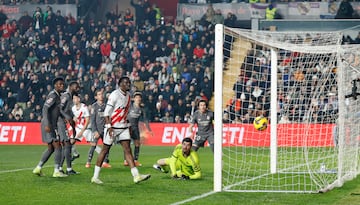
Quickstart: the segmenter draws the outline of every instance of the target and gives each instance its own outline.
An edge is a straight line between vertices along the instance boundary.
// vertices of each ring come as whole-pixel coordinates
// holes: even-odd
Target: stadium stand
[[[139,91],[143,93],[144,104],[151,121],[161,121],[166,112],[167,104],[171,104],[174,111],[170,112],[171,118],[180,117],[181,122],[185,122],[194,110],[194,104],[201,99],[207,99],[212,104],[214,57],[214,24],[220,20],[212,19],[215,15],[209,11],[202,21],[185,24],[181,21],[174,23],[161,21],[156,10],[148,1],[144,8],[144,20],[135,24],[130,9],[126,15],[122,16],[110,11],[106,15],[106,21],[87,19],[76,19],[70,14],[62,14],[55,5],[49,4],[44,12],[39,8],[31,12],[26,13],[18,20],[6,20],[0,29],[0,121],[41,121],[41,108],[47,94],[51,89],[51,79],[61,76],[68,82],[76,80],[80,83],[83,100],[88,106],[93,102],[95,89],[103,89],[107,95],[116,87],[116,81],[122,76],[129,76],[133,84],[132,92]],[[225,18],[225,23],[231,25],[234,20],[232,15]],[[356,39],[344,39],[351,43],[360,42]],[[158,104],[161,108],[156,110]],[[235,70],[237,65],[233,65]],[[236,79],[233,79],[235,85]]]

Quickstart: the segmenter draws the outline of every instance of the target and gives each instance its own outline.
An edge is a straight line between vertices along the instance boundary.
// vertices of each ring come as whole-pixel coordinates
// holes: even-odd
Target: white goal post
[[[346,46],[342,45],[342,32],[279,32],[247,30],[231,28],[221,25],[215,25],[215,82],[214,107],[215,119],[214,178],[214,191],[314,193],[323,192],[342,186],[345,182],[354,178],[359,174],[359,151],[360,129],[357,122],[360,117],[360,45]],[[256,131],[252,125],[253,119],[260,115],[267,117],[270,124],[265,131]]]

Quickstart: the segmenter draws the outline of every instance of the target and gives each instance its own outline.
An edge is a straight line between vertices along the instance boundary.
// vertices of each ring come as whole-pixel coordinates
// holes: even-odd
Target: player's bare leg
[[[125,158],[128,163],[131,170],[131,173],[134,179],[135,184],[136,183],[140,183],[138,182],[144,181],[150,178],[151,175],[147,174],[148,175],[144,175],[140,174],[136,166],[135,165],[133,156],[131,150],[130,144],[130,140],[122,140],[124,141],[120,141],[120,143],[122,146],[125,156]]]
[[[101,167],[106,155],[107,155],[111,147],[111,145],[108,145],[104,144],[100,153],[97,159],[96,164],[94,170],[94,174],[91,180],[92,183],[101,184],[103,183],[99,178]]]

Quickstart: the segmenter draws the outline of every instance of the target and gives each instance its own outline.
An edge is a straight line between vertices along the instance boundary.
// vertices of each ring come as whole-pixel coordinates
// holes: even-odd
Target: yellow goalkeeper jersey
[[[201,178],[201,170],[200,166],[199,159],[197,152],[193,150],[191,150],[189,156],[185,157],[183,156],[182,149],[182,144],[178,144],[175,148],[172,154],[171,158],[169,158],[169,164],[172,176],[173,175],[177,174],[179,178],[183,174],[190,177],[190,179],[197,179]]]

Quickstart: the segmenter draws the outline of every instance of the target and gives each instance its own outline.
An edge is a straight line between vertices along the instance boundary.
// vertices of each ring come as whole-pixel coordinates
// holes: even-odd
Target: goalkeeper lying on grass
[[[177,145],[174,150],[171,157],[167,158],[159,159],[156,164],[153,165],[154,168],[162,172],[166,173],[170,172],[173,179],[181,179],[185,180],[190,179],[197,179],[201,178],[201,170],[199,162],[199,158],[197,152],[191,149],[192,145],[192,138],[185,138],[182,140],[182,144]]]

